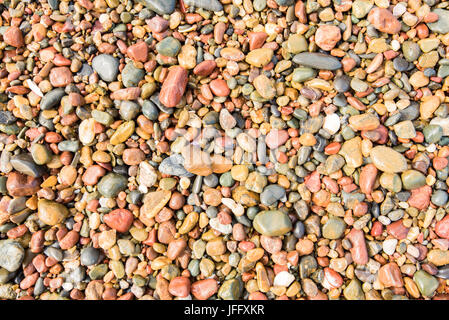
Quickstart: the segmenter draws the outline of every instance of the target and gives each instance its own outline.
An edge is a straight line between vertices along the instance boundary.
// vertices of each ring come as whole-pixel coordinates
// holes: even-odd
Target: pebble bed
[[[449,117],[449,1],[434,0],[47,0],[4,0],[0,5],[0,299],[151,300],[190,299],[259,300],[356,300],[449,299]]]

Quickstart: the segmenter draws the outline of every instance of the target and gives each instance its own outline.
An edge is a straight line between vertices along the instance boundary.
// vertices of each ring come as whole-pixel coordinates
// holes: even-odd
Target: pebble
[[[254,229],[263,235],[268,236],[279,236],[283,235],[288,232],[292,229],[292,225],[290,219],[286,214],[281,211],[262,211],[256,215],[253,221],[253,225]]]
[[[400,153],[396,151],[391,148],[383,146],[376,146],[371,150],[370,157],[377,169],[384,172],[391,173],[396,173],[405,171],[407,168],[407,162],[405,158]]]

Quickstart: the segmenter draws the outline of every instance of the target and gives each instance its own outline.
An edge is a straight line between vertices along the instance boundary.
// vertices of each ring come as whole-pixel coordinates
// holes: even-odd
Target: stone
[[[140,213],[139,218],[145,225],[152,226],[152,219],[160,212],[163,207],[167,204],[171,197],[171,192],[167,190],[157,190],[159,191],[150,192],[145,195],[143,201],[143,205],[140,209]]]
[[[38,218],[44,223],[48,225],[53,226],[62,223],[66,218],[69,214],[69,210],[62,204],[52,201],[44,199],[40,199],[38,202]]]
[[[403,172],[401,176],[403,188],[407,190],[410,190],[419,188],[425,185],[426,185],[426,177],[420,172],[416,170],[407,170]]]
[[[25,44],[22,32],[17,26],[11,26],[4,32],[3,37],[3,39],[6,44],[17,48],[21,48]]]
[[[103,81],[110,82],[115,81],[119,72],[119,60],[111,55],[105,54],[100,54],[92,59],[92,67],[98,74]]]
[[[253,221],[253,226],[255,230],[263,235],[268,236],[279,236],[283,235],[288,232],[291,231],[292,227],[291,221],[287,215],[281,211],[275,211],[263,211],[257,214]]]
[[[279,200],[280,200],[286,196],[286,192],[284,188],[279,185],[273,184],[265,187],[263,191],[260,195],[260,199],[261,203],[267,206],[269,206],[273,205]]]
[[[68,85],[72,82],[73,82],[73,77],[71,72],[69,68],[67,67],[57,67],[52,69],[51,69],[49,77],[51,84],[55,87],[64,87]]]
[[[136,68],[132,62],[127,64],[126,64],[121,73],[123,85],[127,88],[132,87],[136,87],[140,81],[144,78],[145,73],[143,69]]]
[[[361,169],[359,180],[360,191],[368,195],[372,193],[374,186],[378,170],[377,169],[373,164],[368,164]]]
[[[328,25],[320,25],[317,30],[315,34],[315,41],[317,45],[317,46],[326,51],[329,51],[333,49],[340,40],[341,39],[341,35],[340,28],[336,26]]]
[[[344,234],[346,226],[346,223],[341,219],[337,217],[332,217],[323,225],[322,230],[322,234],[324,238],[334,240],[341,238]]]
[[[128,231],[131,226],[134,219],[133,215],[129,210],[125,209],[115,209],[110,212],[103,217],[104,222],[111,228],[116,230],[119,232],[124,233]]]
[[[285,130],[279,130],[273,129],[266,135],[265,140],[267,146],[271,149],[275,149],[282,145],[286,143],[286,142],[289,138],[288,132]]]
[[[407,121],[403,121],[398,123],[393,126],[395,132],[398,137],[398,138],[407,139],[411,139],[415,137],[416,136],[416,132],[413,124],[412,121],[408,120]]]
[[[25,251],[19,242],[8,239],[6,240],[0,240],[0,266],[10,272],[13,272],[19,269],[25,256]]]
[[[209,154],[201,150],[197,147],[191,146],[186,146],[182,151],[182,155],[184,159],[184,168],[189,172],[197,175],[204,176],[208,176],[213,172],[212,167],[212,162]]]
[[[368,21],[379,31],[391,34],[398,34],[401,29],[401,24],[388,9],[376,7],[369,12],[368,17]]]
[[[97,186],[98,192],[103,196],[107,198],[113,198],[117,196],[120,192],[125,190],[127,186],[128,180],[127,178],[119,174],[111,172],[101,178],[101,179]]]
[[[359,280],[353,278],[345,288],[343,292],[344,297],[348,300],[365,300],[365,295],[362,289],[362,287]]]
[[[256,67],[263,67],[268,64],[271,60],[273,56],[274,53],[272,49],[266,48],[261,48],[250,51],[246,57],[246,62]]]
[[[276,90],[273,85],[269,78],[263,74],[261,74],[255,78],[253,84],[257,91],[263,98],[268,99],[272,99],[274,98],[276,94]]]
[[[226,300],[239,300],[241,297],[241,286],[238,280],[236,279],[231,279],[223,282],[220,287],[217,294],[221,299]]]
[[[427,23],[427,25],[432,32],[438,33],[445,34],[449,33],[449,10],[446,10],[438,8],[432,11],[436,14],[438,15],[438,20],[434,22],[430,23]]]
[[[407,168],[407,162],[403,155],[391,148],[384,146],[376,146],[371,150],[370,157],[377,169],[389,173],[396,173],[405,171]]]
[[[294,56],[293,62],[300,65],[317,69],[330,70],[335,70],[339,69],[343,66],[338,59],[330,55],[322,53],[308,52],[302,52]]]
[[[187,85],[188,79],[188,75],[187,70],[180,66],[174,66],[169,69],[168,77],[163,81],[162,87],[160,91],[159,98],[160,102],[165,106],[169,108],[175,107],[181,100],[184,94]]]
[[[448,265],[449,263],[449,250],[433,249],[428,252],[427,257],[428,261],[438,267],[441,266]]]
[[[339,152],[339,154],[343,156],[345,159],[347,165],[353,168],[357,168],[361,166],[363,162],[363,158],[361,150],[361,143],[362,141],[360,137],[356,137],[346,141],[342,146]]]
[[[160,15],[169,14],[173,13],[173,12],[175,8],[176,0],[142,0],[140,1],[144,3],[146,7]]]
[[[177,39],[173,37],[166,37],[161,41],[157,43],[156,48],[156,49],[161,55],[171,57],[176,57],[179,52],[181,48],[181,44],[178,39]]]
[[[422,295],[426,297],[432,297],[439,285],[439,283],[437,279],[425,271],[423,270],[419,270],[414,273],[413,279]]]
[[[12,172],[8,174],[6,184],[6,188],[9,194],[10,195],[15,197],[30,196],[34,195],[38,191],[40,190],[40,186],[41,178],[35,178],[31,176],[23,174],[16,172]]]
[[[370,130],[374,130],[378,128],[380,124],[379,119],[374,115],[370,113],[363,113],[363,114],[351,116],[349,119],[349,123],[354,130],[358,131],[365,130],[369,131]]]
[[[379,280],[384,286],[388,288],[391,287],[402,287],[404,284],[401,274],[401,272],[398,266],[395,262],[391,262],[384,265],[379,269],[378,274]]]
[[[440,237],[445,239],[449,239],[449,215],[446,215],[443,219],[437,222],[435,226],[435,233]]]

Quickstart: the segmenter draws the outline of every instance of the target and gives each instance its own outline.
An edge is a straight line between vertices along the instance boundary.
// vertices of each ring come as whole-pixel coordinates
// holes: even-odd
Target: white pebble
[[[327,130],[329,133],[333,135],[333,134],[337,133],[340,128],[340,120],[339,116],[335,113],[331,114],[330,114],[325,117],[324,122],[323,128]]]
[[[277,286],[288,287],[295,279],[295,277],[293,275],[286,271],[281,271],[281,272],[277,274],[274,280],[274,285]]]
[[[384,241],[382,245],[383,250],[387,255],[391,255],[395,252],[398,241],[397,239],[388,239]]]

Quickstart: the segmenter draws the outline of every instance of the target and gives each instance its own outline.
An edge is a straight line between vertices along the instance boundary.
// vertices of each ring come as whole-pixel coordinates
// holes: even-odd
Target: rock
[[[387,239],[383,241],[382,247],[384,252],[388,255],[393,255],[396,250],[396,248],[398,241],[397,239]]]
[[[213,60],[205,60],[194,67],[193,72],[195,75],[202,76],[207,76],[211,74],[216,67],[217,63]]]
[[[288,132],[285,130],[279,130],[273,129],[266,135],[265,139],[266,145],[271,149],[275,149],[282,145],[284,145],[289,138]]]
[[[308,67],[315,68],[315,69],[334,70],[340,69],[342,66],[339,60],[332,56],[327,54],[321,53],[302,52],[294,56],[293,61],[294,63]]]
[[[107,198],[113,198],[117,196],[120,192],[125,190],[127,186],[128,182],[127,178],[119,174],[111,172],[101,178],[100,182],[98,183],[97,188],[98,192],[103,196]]]
[[[346,141],[342,146],[339,152],[339,154],[343,156],[345,159],[347,165],[353,168],[357,168],[361,166],[363,162],[363,158],[361,150],[361,141],[362,141],[360,137],[356,137]]]
[[[139,219],[146,225],[152,225],[152,220],[166,204],[167,204],[171,197],[171,192],[167,190],[159,190],[157,191],[151,192],[145,195],[143,201],[143,205],[140,210]]]
[[[250,51],[257,49],[262,47],[263,44],[268,37],[268,34],[265,32],[248,32],[247,35],[248,35],[249,43],[249,47]]]
[[[340,28],[336,26],[330,25],[320,25],[317,30],[315,34],[315,41],[317,45],[317,46],[326,51],[329,51],[333,49],[340,40],[341,39],[341,35]]]
[[[181,51],[178,56],[178,61],[181,67],[182,67],[186,69],[194,69],[196,65],[196,63],[197,51],[193,45],[185,44],[187,45],[182,46]]]
[[[228,110],[224,108],[222,108],[219,115],[219,122],[221,127],[226,130],[229,129],[231,129],[235,127],[237,123],[234,117],[230,114]]]
[[[139,173],[138,180],[140,185],[143,185],[147,187],[152,187],[157,181],[157,173],[156,169],[147,162],[146,161],[142,161],[139,165]]]
[[[40,108],[43,110],[49,110],[53,108],[59,104],[62,98],[65,94],[65,90],[61,88],[57,88],[50,91],[45,94],[41,100],[40,104]]]
[[[374,186],[378,170],[377,169],[373,164],[368,164],[361,169],[359,180],[360,191],[368,195],[373,191]]]
[[[344,234],[346,226],[346,223],[341,219],[337,217],[330,217],[328,221],[324,224],[322,230],[322,234],[324,238],[333,240],[341,238]]]
[[[435,233],[440,237],[445,239],[449,239],[449,215],[446,215],[443,219],[437,222],[435,226]]]
[[[292,229],[292,225],[290,219],[286,214],[281,211],[262,211],[256,215],[253,221],[253,226],[255,230],[263,235],[268,236],[279,236],[283,235],[288,232]]]
[[[357,264],[363,265],[367,263],[368,263],[368,253],[365,240],[364,232],[362,230],[358,230],[354,228],[353,228],[346,237],[350,240],[352,244],[352,248],[350,250],[352,257],[353,261]]]
[[[425,185],[426,185],[426,177],[420,172],[416,170],[407,170],[403,172],[401,176],[403,188],[407,190],[410,190],[419,188]]]
[[[19,242],[8,239],[9,240],[0,240],[0,267],[4,268],[10,272],[14,272],[20,268],[25,255],[25,251]]]
[[[308,43],[306,39],[303,35],[297,34],[290,34],[288,39],[287,41],[286,48],[288,52],[293,54],[297,54],[301,52],[307,51],[308,47]]]
[[[192,146],[185,147],[182,151],[182,155],[184,159],[184,168],[189,172],[197,175],[204,176],[208,176],[213,172],[212,167],[212,162],[209,154],[203,151],[200,148]]]
[[[286,196],[286,192],[284,188],[279,185],[273,184],[265,187],[263,191],[260,195],[260,199],[261,203],[267,206],[269,206],[273,205],[279,200],[280,200]]]
[[[293,275],[287,271],[282,271],[277,274],[276,275],[273,282],[273,285],[276,286],[288,287],[295,279],[294,275]]]
[[[80,259],[81,264],[85,266],[91,266],[97,264],[99,259],[100,259],[100,252],[98,249],[91,247],[87,247],[81,250]]]
[[[348,300],[365,300],[365,295],[362,289],[362,287],[359,280],[353,278],[343,291],[344,297]]]
[[[438,33],[445,34],[449,33],[449,10],[446,10],[438,8],[432,11],[432,12],[438,15],[438,19],[436,22],[428,23],[427,24],[427,25],[432,32]]]
[[[160,15],[169,14],[173,13],[173,12],[175,8],[176,0],[140,0],[140,2],[144,3],[146,7]]]
[[[176,57],[178,54],[181,48],[181,44],[179,40],[173,37],[166,37],[161,41],[157,43],[156,48],[156,49],[161,55],[171,57]]]
[[[139,87],[129,87],[131,88],[120,89],[116,91],[113,92],[110,96],[111,99],[116,100],[135,100],[139,97],[140,97],[141,92],[141,88]]]
[[[338,171],[339,170],[346,164],[345,160],[342,156],[337,154],[334,154],[327,157],[325,164],[325,171],[327,174],[331,174]],[[316,186],[316,191],[314,192],[318,192],[321,186],[319,182]],[[308,185],[309,190],[311,190],[312,192],[312,190]]]
[[[422,295],[426,297],[432,297],[439,285],[439,281],[434,277],[425,271],[423,270],[419,270],[414,274],[413,279]]]
[[[272,49],[266,48],[261,48],[250,51],[246,57],[246,62],[256,67],[263,67],[268,64],[271,60],[273,56],[274,53]]]
[[[0,111],[0,124],[4,124],[8,125],[14,123],[17,119],[12,113],[11,111]]]
[[[239,300],[241,297],[241,286],[238,280],[236,279],[231,279],[223,282],[220,287],[218,291],[218,295],[221,299],[226,300]]]
[[[251,191],[258,193],[262,193],[262,192],[264,188],[267,184],[267,178],[256,171],[254,171],[249,174],[247,179],[245,182],[245,188],[246,188]]]
[[[370,113],[363,113],[363,114],[351,116],[349,119],[349,123],[354,130],[359,131],[364,130],[368,131],[370,130],[374,130],[378,128],[380,124],[379,119],[374,115]]]
[[[368,17],[368,21],[379,31],[391,34],[398,34],[401,29],[401,23],[393,15],[388,9],[376,7],[369,12]]]
[[[192,177],[193,175],[194,174],[188,172],[184,167],[184,158],[179,154],[174,154],[164,159],[159,166],[158,169],[161,173],[171,175],[183,177]]]
[[[225,97],[229,95],[231,91],[230,90],[225,80],[221,79],[213,79],[209,84],[210,89],[214,95],[221,97]]]
[[[132,62],[127,64],[126,65],[123,69],[121,74],[122,76],[122,80],[123,84],[126,88],[133,87],[137,87],[139,82],[144,78],[145,73],[143,69],[136,68]]]
[[[10,195],[15,197],[30,196],[34,195],[37,191],[41,190],[40,189],[41,178],[35,178],[31,176],[18,173],[19,172],[12,172],[8,174],[6,184],[6,188],[9,194]]]
[[[181,100],[184,94],[187,85],[188,79],[188,75],[187,70],[179,66],[172,66],[169,70],[167,77],[164,81],[159,95],[159,99],[162,104],[167,107],[171,108],[176,106]]]
[[[441,266],[448,265],[449,263],[449,250],[433,249],[428,252],[427,257],[428,261],[436,266]]]
[[[443,135],[443,128],[438,125],[430,124],[426,126],[425,126],[423,130],[423,134],[426,142],[429,143],[438,143]]]
[[[336,134],[339,131],[340,127],[340,119],[338,115],[335,113],[331,113],[333,114],[326,115],[326,116],[324,119],[323,128],[325,129],[332,135]]]
[[[13,168],[21,173],[28,175],[35,178],[41,177],[43,175],[44,171],[43,167],[36,165],[31,154],[26,153],[22,153],[11,157],[10,162]]]
[[[395,262],[391,262],[384,265],[379,269],[378,274],[379,280],[384,286],[388,288],[391,287],[402,287],[404,284],[401,274],[401,272],[398,266]]]
[[[135,122],[131,120],[131,121],[124,122],[119,126],[111,137],[109,142],[113,145],[117,145],[126,141],[134,132],[135,126]]]
[[[189,6],[192,6],[214,12],[222,11],[223,7],[221,3],[217,0],[184,0],[184,3]]]
[[[429,206],[430,202],[430,198],[432,193],[432,188],[427,185],[423,186],[423,187],[411,190],[411,195],[409,199],[407,201],[411,207],[414,207],[420,210],[424,210],[425,209]]]
[[[52,201],[44,199],[40,199],[38,202],[38,216],[41,221],[46,224],[52,226],[62,223],[66,218],[69,214],[69,210],[62,204]]]
[[[421,54],[421,51],[419,46],[416,42],[410,41],[405,41],[402,45],[402,51],[404,55],[404,57],[408,62],[412,62],[418,59]],[[400,69],[405,69],[404,71],[408,69],[408,64],[403,63],[401,59],[396,61],[396,66]],[[404,67],[400,66],[403,65]]]
[[[133,213],[126,209],[115,209],[110,212],[103,217],[104,222],[111,228],[116,230],[119,232],[124,233],[128,231],[131,226],[134,219]]]
[[[259,94],[264,98],[269,100],[274,98],[276,94],[276,90],[273,85],[269,78],[263,74],[261,74],[255,78],[253,84]]]
[[[247,152],[251,153],[256,151],[257,147],[256,141],[251,136],[246,133],[240,133],[237,137],[236,136],[237,142],[241,148]]]
[[[416,132],[413,124],[412,121],[408,120],[407,121],[403,121],[398,123],[393,126],[395,132],[398,137],[398,138],[407,139],[411,139],[415,137],[416,136]]]
[[[51,84],[55,87],[64,87],[73,82],[73,77],[71,72],[69,68],[67,67],[57,67],[52,69],[51,69],[49,77]]]
[[[431,118],[434,112],[440,105],[440,98],[436,96],[426,96],[421,99],[421,101],[422,101],[420,105],[420,114],[422,119],[427,119]]]
[[[405,227],[402,220],[403,219],[396,221],[388,225],[386,229],[387,229],[387,233],[399,240],[402,240],[406,238],[408,234],[409,230],[409,228]]]
[[[199,300],[206,300],[208,299],[216,293],[218,289],[218,284],[216,280],[214,279],[206,279],[204,280],[200,280],[193,283],[192,283],[191,287],[191,291],[194,297]]]
[[[384,146],[376,146],[371,150],[370,157],[376,167],[380,170],[389,173],[396,173],[405,171],[407,168],[407,162],[403,155],[391,148]]]
[[[127,53],[130,58],[135,61],[146,62],[148,58],[148,45],[143,40],[132,45],[127,48]],[[165,21],[167,20],[163,19],[161,19]]]
[[[100,54],[92,59],[92,67],[98,74],[103,81],[109,82],[116,81],[119,70],[119,60],[110,55],[106,54]]]
[[[4,32],[3,37],[3,39],[6,44],[17,48],[21,48],[25,44],[22,32],[17,26],[11,26]]]
[[[307,67],[298,67],[300,68],[295,68],[292,75],[292,81],[297,82],[302,82],[315,78],[317,73],[315,69]]]

